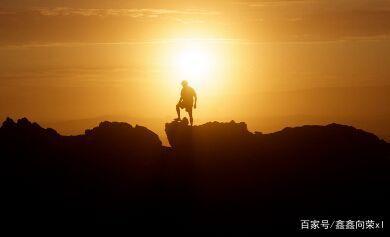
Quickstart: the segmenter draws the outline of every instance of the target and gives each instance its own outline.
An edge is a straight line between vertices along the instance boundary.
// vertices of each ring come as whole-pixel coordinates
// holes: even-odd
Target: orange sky
[[[76,133],[89,123],[85,123],[76,131],[70,129],[60,121],[87,119],[122,119],[132,123],[136,122],[155,129],[162,133],[164,123],[175,117],[175,107],[180,89],[179,81],[191,75],[178,75],[177,67],[181,44],[198,45],[207,57],[213,58],[212,68],[200,76],[191,79],[199,97],[198,108],[195,112],[195,122],[200,123],[212,120],[236,120],[248,122],[250,129],[269,132],[287,126],[293,126],[308,123],[321,123],[334,122],[347,123],[379,133],[384,138],[390,137],[390,85],[389,81],[390,43],[390,0],[348,0],[234,1],[114,1],[103,0],[87,1],[43,1],[3,0],[0,4],[0,117],[10,116],[15,118],[23,116],[52,125],[62,133]]]

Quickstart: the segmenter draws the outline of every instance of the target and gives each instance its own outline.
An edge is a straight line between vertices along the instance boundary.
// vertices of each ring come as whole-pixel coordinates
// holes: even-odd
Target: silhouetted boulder
[[[110,122],[106,121],[99,124],[99,126],[89,130],[86,130],[83,139],[85,139],[88,145],[102,151],[124,155],[130,155],[130,153],[137,153],[137,156],[160,156],[162,144],[157,135],[153,132],[144,127],[136,125],[135,127],[123,122]]]
[[[247,126],[244,122],[238,123],[232,121],[228,123],[210,122],[202,125],[194,126],[189,126],[186,122],[176,120],[170,123],[166,123],[165,128],[169,143],[174,149],[194,151],[208,150],[210,151],[220,149],[225,150],[237,149],[241,150],[247,148],[251,143],[253,136],[254,135],[247,130]]]
[[[49,128],[45,129],[36,123],[32,123],[26,118],[19,119],[16,123],[11,119],[7,118],[3,123],[0,129],[0,140],[3,145],[3,149],[8,150],[14,150],[14,152],[28,152],[32,149],[39,150],[47,150],[52,148],[52,144],[60,139],[60,135],[53,129]]]
[[[7,118],[3,123],[1,127],[0,128],[0,132],[4,133],[8,133],[8,135],[22,136],[23,134],[26,135],[34,135],[39,136],[37,135],[46,136],[59,136],[59,134],[53,129],[49,128],[45,129],[40,126],[40,125],[36,123],[32,123],[26,118],[18,119],[16,124],[11,118]]]
[[[214,150],[221,149],[222,152],[240,148],[241,152],[255,152],[259,154],[268,154],[271,152],[282,155],[291,155],[296,154],[300,156],[307,155],[320,155],[337,154],[335,155],[349,154],[362,155],[360,154],[383,152],[387,149],[388,144],[373,134],[364,131],[350,126],[335,124],[331,124],[324,126],[313,125],[291,128],[286,128],[275,133],[265,134],[257,132],[253,133],[249,132],[245,123],[236,123],[232,121],[228,123],[210,122],[202,125],[194,126],[189,126],[182,122],[176,120],[165,125],[165,130],[171,146],[176,149],[196,151],[205,150]]]
[[[16,126],[16,124],[11,118],[7,117],[5,121],[3,123],[1,129],[14,129]]]

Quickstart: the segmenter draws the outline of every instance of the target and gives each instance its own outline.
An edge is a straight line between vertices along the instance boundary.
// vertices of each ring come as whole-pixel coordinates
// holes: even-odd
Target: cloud
[[[242,5],[250,7],[279,7],[286,6],[299,3],[298,4],[302,3],[304,4],[308,2],[307,0],[279,0],[281,1],[275,0],[262,0],[258,1],[242,1],[234,2],[234,4],[238,5]]]
[[[110,16],[126,16],[136,18],[140,18],[145,17],[150,18],[169,15],[174,15],[178,16],[185,15],[217,15],[221,13],[215,11],[199,10],[191,9],[185,10],[163,9],[93,9],[77,8],[59,7],[54,8],[34,8],[33,10],[38,12],[42,15],[47,16],[72,16],[76,15],[81,16],[99,16],[103,17]]]
[[[388,38],[390,35],[390,1],[384,0],[320,0],[316,1],[308,0],[282,0],[280,1],[261,0],[257,1],[242,1],[234,3],[244,17],[241,16],[242,22],[236,22],[236,28],[251,29],[248,33],[251,38],[257,38],[266,41],[326,41],[345,40],[354,39],[367,40]]]
[[[236,38],[185,38],[174,38],[154,40],[142,41],[135,41],[101,42],[63,42],[41,43],[35,42],[19,44],[14,44],[0,45],[0,50],[15,49],[22,49],[45,48],[62,48],[66,47],[73,48],[81,47],[98,46],[116,46],[149,45],[154,45],[173,44],[173,43],[190,41],[199,42],[215,43],[224,44],[254,44],[248,41]]]
[[[20,68],[17,70],[4,70],[0,72],[0,86],[49,86],[54,87],[95,86],[111,86],[123,83],[127,83],[130,81],[135,81],[142,71],[138,68],[134,67],[72,67],[46,68],[38,67],[33,69],[25,68],[24,69]]]
[[[197,37],[195,34],[200,32],[199,37],[207,37],[240,39],[251,42],[294,42],[298,41],[307,42],[322,41],[387,39],[390,35],[390,1],[376,0],[342,0],[338,1],[326,0],[311,1],[307,0],[284,0],[276,1],[264,0],[262,1],[219,2],[208,8],[170,8],[166,6],[152,8],[148,5],[129,8],[90,8],[91,5],[80,7],[47,7],[15,9],[0,9],[0,47],[12,45],[43,46],[48,45],[95,44],[120,44],[130,42],[154,42],[172,37],[178,37],[182,36]]]

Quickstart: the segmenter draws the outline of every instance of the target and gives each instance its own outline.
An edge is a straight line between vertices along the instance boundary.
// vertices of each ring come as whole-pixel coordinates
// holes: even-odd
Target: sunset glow
[[[218,62],[214,50],[206,44],[201,42],[193,41],[188,41],[182,42],[178,41],[180,42],[175,43],[171,52],[171,67],[173,76],[177,82],[178,81],[187,80],[196,87],[200,88],[205,86],[205,84],[210,83],[215,78],[215,74]]]
[[[199,100],[194,119],[196,124],[215,120],[226,121],[234,120],[247,122],[250,129],[265,132],[276,131],[285,127],[306,124],[324,124],[335,122],[352,125],[377,133],[385,139],[390,139],[389,105],[390,17],[390,1],[374,0],[354,0],[332,1],[328,0],[276,1],[263,0],[253,1],[162,1],[129,1],[87,0],[83,1],[59,0],[46,1],[8,0],[0,3],[0,65],[0,117],[26,117],[53,127],[63,134],[78,134],[102,120],[120,120],[142,124],[156,130],[161,137],[165,137],[163,125],[176,116],[175,107],[180,95],[181,81],[186,79],[197,92]]]

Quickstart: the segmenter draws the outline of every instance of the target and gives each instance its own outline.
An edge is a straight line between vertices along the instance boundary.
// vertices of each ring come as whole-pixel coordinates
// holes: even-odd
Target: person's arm
[[[183,91],[181,91],[180,96],[178,103],[180,103],[182,101],[183,97]]]
[[[195,91],[194,92],[194,99],[195,97],[194,107],[196,110],[197,104],[197,95]]]

